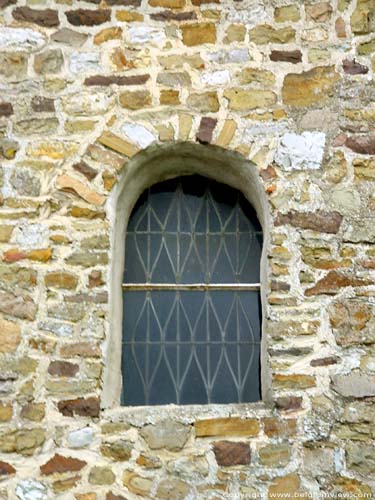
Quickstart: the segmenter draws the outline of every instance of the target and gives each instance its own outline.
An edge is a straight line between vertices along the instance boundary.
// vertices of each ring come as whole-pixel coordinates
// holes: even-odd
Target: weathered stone
[[[0,477],[3,478],[4,476],[8,476],[16,473],[16,469],[10,464],[6,462],[0,461]]]
[[[297,432],[297,421],[294,419],[281,419],[274,417],[267,417],[262,419],[265,434],[269,437],[288,437],[295,436]],[[286,406],[289,410],[291,406],[297,406],[298,409],[301,403],[300,398],[295,398],[299,401],[293,401],[292,405],[290,403]]]
[[[111,12],[109,9],[87,10],[89,9],[78,9],[76,10],[66,11],[65,13],[69,23],[75,26],[93,26],[102,24],[110,20],[111,16]]]
[[[332,376],[331,383],[332,388],[338,393],[344,397],[352,397],[356,398],[371,397],[375,397],[375,375],[369,375],[358,372],[352,372],[344,376],[340,374]]]
[[[0,53],[0,75],[11,81],[20,81],[26,78],[27,70],[27,55],[23,53]]]
[[[361,242],[366,243],[375,243],[375,227],[373,218],[362,218],[357,220],[352,220],[350,224],[344,234],[344,241],[353,243],[357,243]]]
[[[158,456],[154,456],[142,454],[137,458],[136,462],[139,466],[144,467],[147,469],[157,469],[161,467],[162,467],[162,463],[159,457]]]
[[[333,93],[335,84],[340,80],[339,74],[335,71],[333,66],[317,67],[311,70],[297,74],[289,73],[284,79],[282,94],[284,104],[299,107],[309,106],[314,104],[321,105],[325,103]]]
[[[80,305],[72,304],[61,303],[53,305],[48,307],[48,316],[54,318],[68,321],[75,322],[82,320],[85,314],[84,308]]]
[[[67,343],[62,346],[60,351],[62,356],[67,357],[72,357],[76,356],[85,357],[99,357],[101,353],[100,349],[96,344],[89,342],[77,342],[75,343],[67,344]]]
[[[0,317],[0,353],[7,353],[16,351],[21,341],[21,330],[19,325],[15,323],[5,320]]]
[[[118,10],[116,13],[116,19],[121,22],[141,22],[145,19],[144,18],[143,14],[140,13],[135,11],[122,10]]]
[[[189,74],[186,72],[163,72],[158,74],[157,79],[157,83],[170,87],[183,86],[187,87],[191,85],[191,80]]]
[[[24,479],[18,483],[16,489],[17,499],[22,500],[47,500],[48,496],[47,495],[47,487],[38,481],[30,479]]]
[[[32,110],[36,112],[54,112],[55,108],[54,99],[47,98],[40,96],[36,96],[32,98],[31,104]]]
[[[243,419],[236,417],[232,417],[230,418],[220,418],[201,420],[195,421],[194,425],[196,437],[221,436],[235,435],[238,436],[257,436],[259,433],[259,421],[253,418]]]
[[[36,73],[41,74],[58,73],[61,69],[64,61],[61,49],[50,49],[36,55],[34,59],[34,69]]]
[[[341,16],[340,18],[337,18],[335,22],[335,29],[337,37],[341,39],[345,39],[347,35],[346,30],[346,25],[344,20]]]
[[[188,483],[181,480],[172,478],[167,478],[169,479],[164,479],[159,483],[156,494],[158,498],[168,500],[166,499],[183,500],[190,494],[191,488]]]
[[[60,412],[65,416],[73,417],[77,415],[85,417],[98,417],[100,412],[100,403],[98,398],[92,397],[87,398],[83,398],[73,399],[63,401],[59,401],[57,406]]]
[[[197,110],[204,113],[207,112],[217,112],[219,109],[219,102],[218,97],[216,92],[205,92],[203,93],[191,93],[187,99],[187,103],[190,108]]]
[[[272,50],[270,54],[270,59],[275,62],[289,62],[295,64],[302,62],[302,54],[300,50],[287,51],[283,50]]]
[[[336,234],[339,231],[343,216],[337,212],[326,212],[321,210],[314,212],[301,212],[291,211],[286,214],[278,214],[275,220],[275,225],[278,226],[288,224],[303,229],[307,229],[320,232]]]
[[[151,14],[150,17],[152,20],[159,21],[163,21],[167,22],[174,21],[180,22],[185,21],[194,20],[198,19],[196,13],[191,11],[189,12],[178,12],[178,13],[168,10],[166,11],[159,12],[155,14]]]
[[[213,444],[213,451],[215,455],[216,460],[219,466],[250,465],[250,448],[249,444],[241,442],[219,441],[214,443]]]
[[[320,169],[322,162],[324,153],[325,141],[325,134],[321,132],[312,132],[305,131],[301,135],[288,132],[281,137],[275,159],[276,163],[283,167],[286,170]]]
[[[101,485],[108,485],[113,484],[116,478],[115,475],[109,467],[96,466],[91,469],[89,475],[88,479],[90,484]]]
[[[346,452],[347,464],[348,468],[364,476],[368,477],[372,477],[375,473],[375,451],[374,446],[370,444],[349,442],[346,447]]]
[[[274,13],[274,18],[276,22],[285,22],[290,21],[295,22],[299,20],[300,18],[299,6],[297,5],[292,4],[288,5],[279,7],[276,7]]]
[[[74,476],[63,479],[59,479],[53,482],[52,485],[53,492],[57,494],[62,493],[68,490],[70,490],[77,485],[78,482],[82,479],[80,475],[74,475]]]
[[[367,136],[354,136],[348,137],[344,145],[356,153],[362,154],[375,155],[375,135],[369,135]]]
[[[187,1],[183,0],[149,0],[149,5],[153,7],[160,7],[170,9],[180,9],[184,7]]]
[[[216,126],[217,122],[217,120],[209,117],[203,117],[201,120],[199,130],[197,136],[198,143],[199,142],[204,144],[211,143],[212,141],[213,132]]]
[[[132,472],[125,471],[123,477],[123,483],[126,488],[131,492],[144,497],[149,498],[151,490],[153,483],[152,479],[144,477]]]
[[[112,443],[104,443],[101,448],[101,452],[103,456],[110,458],[116,461],[127,461],[130,459],[132,451],[134,447],[133,443],[126,440],[120,439]]]
[[[37,307],[33,300],[28,296],[17,296],[10,293],[0,291],[0,312],[12,316],[22,319],[34,320],[36,315]]]
[[[11,430],[1,434],[0,437],[0,451],[4,453],[18,453],[23,456],[32,456],[36,450],[38,448],[45,442],[45,433],[43,429],[37,428],[32,429]]]
[[[13,413],[13,409],[11,404],[9,403],[0,403],[0,421],[1,423],[8,422],[12,419]]]
[[[77,48],[82,46],[89,36],[86,34],[75,31],[68,28],[62,28],[62,29],[54,33],[51,37],[52,40],[58,43],[66,44]]]
[[[136,26],[132,26],[127,29],[126,34],[127,41],[131,44],[152,45],[158,46],[160,44],[165,42],[166,38],[165,31],[157,27],[144,24],[141,25],[137,24]]]
[[[48,9],[40,10],[32,9],[28,6],[24,6],[15,8],[12,12],[14,19],[18,21],[24,21],[34,23],[44,27],[54,27],[59,25],[59,19],[57,10]]]
[[[77,374],[79,370],[79,365],[64,361],[51,361],[48,368],[48,372],[50,375],[62,377],[73,377]]]
[[[292,27],[288,27],[277,29],[267,24],[259,25],[249,31],[250,41],[260,45],[264,45],[270,43],[280,43],[280,44],[292,42],[295,40],[295,31]]]
[[[353,162],[354,173],[356,181],[375,181],[375,159],[354,159]]]
[[[6,139],[0,139],[0,158],[6,159],[9,160],[14,159],[19,148],[19,145],[17,141]]]
[[[149,91],[143,90],[124,92],[119,95],[119,101],[121,106],[131,110],[135,110],[142,109],[151,105],[151,96]]]
[[[37,31],[27,28],[0,27],[0,49],[12,49],[32,51],[33,50],[37,50],[44,46],[46,42],[45,36]]]
[[[297,498],[301,500],[307,499],[308,497],[304,495],[300,488],[301,483],[298,475],[294,473],[285,476],[276,478],[268,488],[268,500],[271,500],[275,498],[290,497]]]
[[[0,102],[0,117],[7,117],[11,116],[14,112],[12,104],[8,102]]]
[[[111,492],[108,492],[106,496],[106,500],[128,500],[123,496],[121,495],[117,495]]]
[[[345,274],[335,271],[330,271],[326,276],[317,282],[315,286],[306,290],[305,293],[306,296],[310,296],[322,294],[335,295],[341,288],[350,287],[354,287],[367,286],[375,283],[371,280],[360,278],[352,274],[345,275]]]
[[[121,39],[122,37],[123,32],[121,28],[119,27],[112,27],[104,29],[95,35],[94,40],[94,44],[99,45],[106,42],[106,41],[116,39]]]
[[[154,424],[147,425],[141,429],[140,434],[151,449],[158,449],[165,448],[169,450],[179,450],[183,448],[189,437],[191,431],[190,427],[173,421],[165,421],[154,425]]]
[[[328,2],[321,2],[313,4],[307,4],[305,7],[306,13],[308,18],[314,21],[319,22],[324,22],[330,19],[332,12],[332,5]]]
[[[98,75],[87,77],[83,83],[87,86],[108,86],[113,84],[123,86],[140,85],[145,83],[150,79],[150,75],[146,74],[146,75],[120,76],[113,75],[111,76]]]
[[[102,205],[105,201],[105,197],[97,193],[79,181],[67,175],[63,174],[57,178],[56,184],[59,189],[64,190],[73,191],[79,196],[89,203],[96,205]]]
[[[340,345],[345,347],[353,345],[368,344],[375,343],[375,336],[374,329],[372,325],[372,318],[374,317],[372,304],[364,302],[348,299],[332,303],[328,308],[330,323],[334,330],[336,342]]]
[[[264,447],[259,450],[259,458],[260,462],[263,466],[270,467],[282,467],[286,465],[290,461],[291,455],[291,450],[289,445],[284,443],[278,444],[270,444]]]
[[[75,458],[70,457],[66,457],[56,453],[53,457],[40,467],[41,475],[49,475],[57,473],[61,473],[70,472],[80,471],[86,464],[86,462]]]
[[[275,400],[275,407],[281,411],[289,412],[301,409],[302,405],[302,399],[301,397],[293,396],[282,396],[284,397],[280,397]]]
[[[372,32],[375,27],[375,4],[374,0],[357,0],[356,7],[351,16],[350,21],[351,28],[353,33],[357,35],[364,35]]]
[[[98,52],[77,52],[79,51],[73,53],[70,57],[69,68],[72,73],[79,74],[98,72],[101,68],[100,63],[100,58]]]
[[[46,274],[45,279],[45,283],[47,287],[54,287],[64,289],[75,289],[77,285],[78,281],[77,276],[66,272],[57,271]]]
[[[8,225],[0,225],[0,243],[5,243],[9,242],[10,239],[14,230],[14,226]]]
[[[98,173],[97,171],[82,160],[80,162],[76,163],[73,165],[73,169],[74,169],[83,175],[90,181],[94,179]]]
[[[314,376],[310,375],[298,374],[287,375],[281,374],[274,374],[273,379],[275,387],[282,389],[305,389],[313,387],[317,384],[316,383]]]
[[[211,44],[216,42],[216,28],[214,24],[210,23],[198,23],[196,24],[187,24],[181,28],[182,32],[183,43],[187,46],[193,46],[205,44]]]
[[[162,89],[160,93],[160,104],[163,105],[176,105],[180,104],[179,91],[170,89]]]
[[[343,62],[343,66],[344,72],[351,75],[366,74],[369,72],[369,68],[366,66],[359,63],[354,59],[353,60],[349,59],[345,59]]]
[[[340,358],[336,356],[327,356],[327,357],[311,360],[310,365],[314,367],[327,366],[334,365],[332,364],[337,364],[340,360]]]
[[[39,422],[43,420],[45,416],[45,403],[27,403],[26,405],[22,407],[21,414],[20,412],[21,417],[27,420],[35,422]]]
[[[264,90],[254,90],[256,89],[247,90],[240,88],[233,88],[224,90],[224,97],[229,100],[229,108],[235,111],[247,111],[259,108],[268,107],[274,105],[276,102],[277,98],[275,93],[270,91]]]

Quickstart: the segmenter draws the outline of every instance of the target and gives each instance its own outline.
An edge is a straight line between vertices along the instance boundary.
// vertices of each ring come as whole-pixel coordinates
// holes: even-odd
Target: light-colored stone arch
[[[103,347],[104,363],[102,407],[109,408],[117,406],[120,400],[121,382],[122,298],[121,287],[124,265],[126,228],[131,211],[142,192],[151,185],[173,177],[192,174],[199,174],[228,185],[241,191],[255,209],[264,232],[264,243],[261,263],[262,307],[263,311],[261,377],[263,401],[270,401],[270,379],[266,353],[267,349],[266,320],[267,272],[267,250],[269,246],[270,219],[268,203],[264,189],[259,177],[259,172],[256,166],[244,158],[241,154],[216,146],[187,142],[173,142],[160,145],[154,144],[134,155],[123,170],[120,177],[107,202],[107,207],[111,225],[111,250],[110,255],[109,320],[106,340]]]

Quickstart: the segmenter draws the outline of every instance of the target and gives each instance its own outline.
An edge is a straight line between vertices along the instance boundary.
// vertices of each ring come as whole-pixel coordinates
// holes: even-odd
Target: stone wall
[[[72,500],[167,499],[183,500],[272,499],[279,494],[299,498],[373,498],[375,491],[375,215],[375,81],[375,0],[338,0],[311,2],[279,0],[206,1],[202,0],[0,0],[0,394],[0,498],[25,500],[62,499]],[[143,149],[176,142],[200,143],[206,150],[225,148],[249,161],[248,168],[258,173],[271,211],[266,302],[267,365],[272,389],[271,401],[258,404],[154,409],[101,408],[107,344],[111,335],[108,298],[111,294],[110,265],[113,259],[113,222],[109,213],[108,197]]]

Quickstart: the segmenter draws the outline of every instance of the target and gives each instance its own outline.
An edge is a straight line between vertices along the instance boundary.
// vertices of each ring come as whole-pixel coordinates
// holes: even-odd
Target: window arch
[[[237,190],[195,174],[155,184],[141,195],[129,219],[125,244],[126,259],[124,275],[122,373],[123,380],[122,401],[124,405],[236,403],[258,401],[260,397],[260,343],[261,339],[260,264],[262,245],[262,231],[253,208]]]
[[[265,332],[267,327],[266,300],[268,289],[267,251],[270,239],[270,217],[267,197],[256,166],[238,153],[215,146],[189,142],[154,144],[143,150],[129,160],[107,202],[107,210],[111,231],[110,269],[109,276],[109,320],[106,326],[106,334],[103,344],[104,361],[101,397],[101,405],[103,409],[117,408],[120,403],[122,388],[121,358],[123,309],[122,288],[124,271],[125,241],[126,231],[130,215],[138,199],[147,188],[159,182],[176,177],[195,174],[207,177],[239,190],[255,209],[263,231],[263,247],[260,274],[262,305],[262,331]],[[263,334],[261,340],[261,374],[262,402],[271,403],[272,399],[270,370],[267,352],[267,335]],[[227,412],[232,405],[226,405]],[[185,411],[190,411],[187,405]]]

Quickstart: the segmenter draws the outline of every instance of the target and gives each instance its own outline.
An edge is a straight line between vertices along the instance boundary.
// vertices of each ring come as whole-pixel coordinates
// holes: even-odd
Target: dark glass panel
[[[259,291],[166,291],[146,292],[127,291],[124,295],[123,382],[123,404],[218,403],[255,401],[260,399],[260,381],[259,368],[261,316]],[[259,264],[262,246],[261,229],[253,209],[237,191],[196,175],[161,183],[149,189],[138,201],[129,222],[126,249],[125,281],[139,283],[246,283],[259,281]]]
[[[124,400],[127,404],[132,405],[131,401],[139,401],[139,392],[144,394],[143,404],[154,404],[175,403],[182,404],[214,402],[218,403],[256,401],[259,397],[259,350],[260,340],[259,293],[244,291],[238,292],[222,291],[198,292],[190,291],[157,291],[147,292],[129,291],[124,294],[124,327],[123,354]],[[128,385],[129,370],[137,370],[142,376],[131,377],[132,383]],[[194,387],[196,391],[196,399],[192,398]],[[248,377],[252,378],[252,384],[247,383]]]

